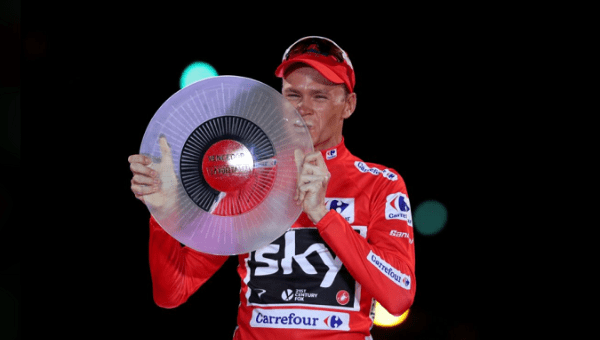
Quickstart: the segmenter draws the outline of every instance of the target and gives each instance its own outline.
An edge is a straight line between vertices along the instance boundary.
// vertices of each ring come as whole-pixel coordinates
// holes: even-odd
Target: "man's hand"
[[[315,224],[319,222],[327,213],[325,198],[327,186],[331,176],[328,170],[322,155],[319,151],[310,153],[305,155],[301,150],[297,149],[294,154],[299,173],[296,194],[294,198],[311,220]]]
[[[153,163],[149,157],[142,155],[133,155],[128,158],[130,164],[130,168],[134,176],[131,181],[131,188],[136,198],[157,208],[166,208],[173,205],[175,202],[177,190],[177,178],[175,174],[174,169],[171,150],[165,137],[160,137],[159,144],[161,149],[162,159],[160,163]]]

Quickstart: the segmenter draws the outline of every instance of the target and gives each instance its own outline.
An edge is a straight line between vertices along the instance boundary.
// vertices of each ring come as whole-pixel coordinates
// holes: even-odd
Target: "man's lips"
[[[312,124],[312,123],[300,120],[296,120],[294,123],[294,126],[299,127],[303,127],[305,124],[308,129],[311,129],[313,125]]]

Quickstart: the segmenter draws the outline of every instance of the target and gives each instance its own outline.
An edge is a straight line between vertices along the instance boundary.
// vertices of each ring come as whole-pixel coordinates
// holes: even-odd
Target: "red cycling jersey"
[[[241,280],[240,302],[234,340],[293,339],[371,339],[370,332],[373,322],[374,305],[376,300],[393,315],[400,315],[410,307],[414,298],[416,286],[414,272],[414,244],[411,209],[404,181],[396,171],[371,163],[366,163],[350,153],[342,140],[338,146],[321,152],[331,175],[326,194],[327,215],[315,225],[303,213],[287,232],[269,245],[247,254],[239,255],[238,273]],[[155,303],[162,307],[173,308],[183,303],[222,266],[228,257],[204,254],[182,246],[170,236],[151,217],[150,226],[150,265]]]

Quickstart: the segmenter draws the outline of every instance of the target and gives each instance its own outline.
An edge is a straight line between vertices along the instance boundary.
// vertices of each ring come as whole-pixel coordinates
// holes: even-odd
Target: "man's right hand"
[[[131,183],[131,189],[137,199],[142,201],[158,208],[164,208],[175,203],[177,191],[177,178],[175,174],[174,169],[171,150],[165,137],[161,137],[159,141],[162,157],[161,163],[153,163],[150,157],[138,154],[130,156],[128,159],[133,176]]]
[[[133,177],[131,181],[131,189],[136,198],[144,202],[144,196],[157,192],[160,184],[160,180],[156,171],[152,169],[148,166],[152,163],[150,157],[138,154],[129,157],[128,160],[130,164],[130,169],[133,173]]]

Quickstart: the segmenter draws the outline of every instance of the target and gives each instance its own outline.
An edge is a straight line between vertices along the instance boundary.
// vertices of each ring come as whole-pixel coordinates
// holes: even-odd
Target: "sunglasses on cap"
[[[324,76],[329,80],[338,84],[345,84],[350,93],[352,92],[355,84],[355,78],[353,66],[346,52],[339,47],[336,43],[329,39],[322,37],[314,36],[310,36],[301,39],[292,44],[284,53],[281,65],[280,64],[275,73],[279,77],[283,77],[287,68],[291,65],[298,62],[307,64],[319,71]]]
[[[343,63],[344,61],[353,69],[352,64],[346,52],[339,47],[336,43],[329,39],[323,37],[313,36],[305,37],[297,41],[288,48],[283,55],[282,61],[286,61],[303,54],[314,54],[329,57],[334,57],[337,62]]]

